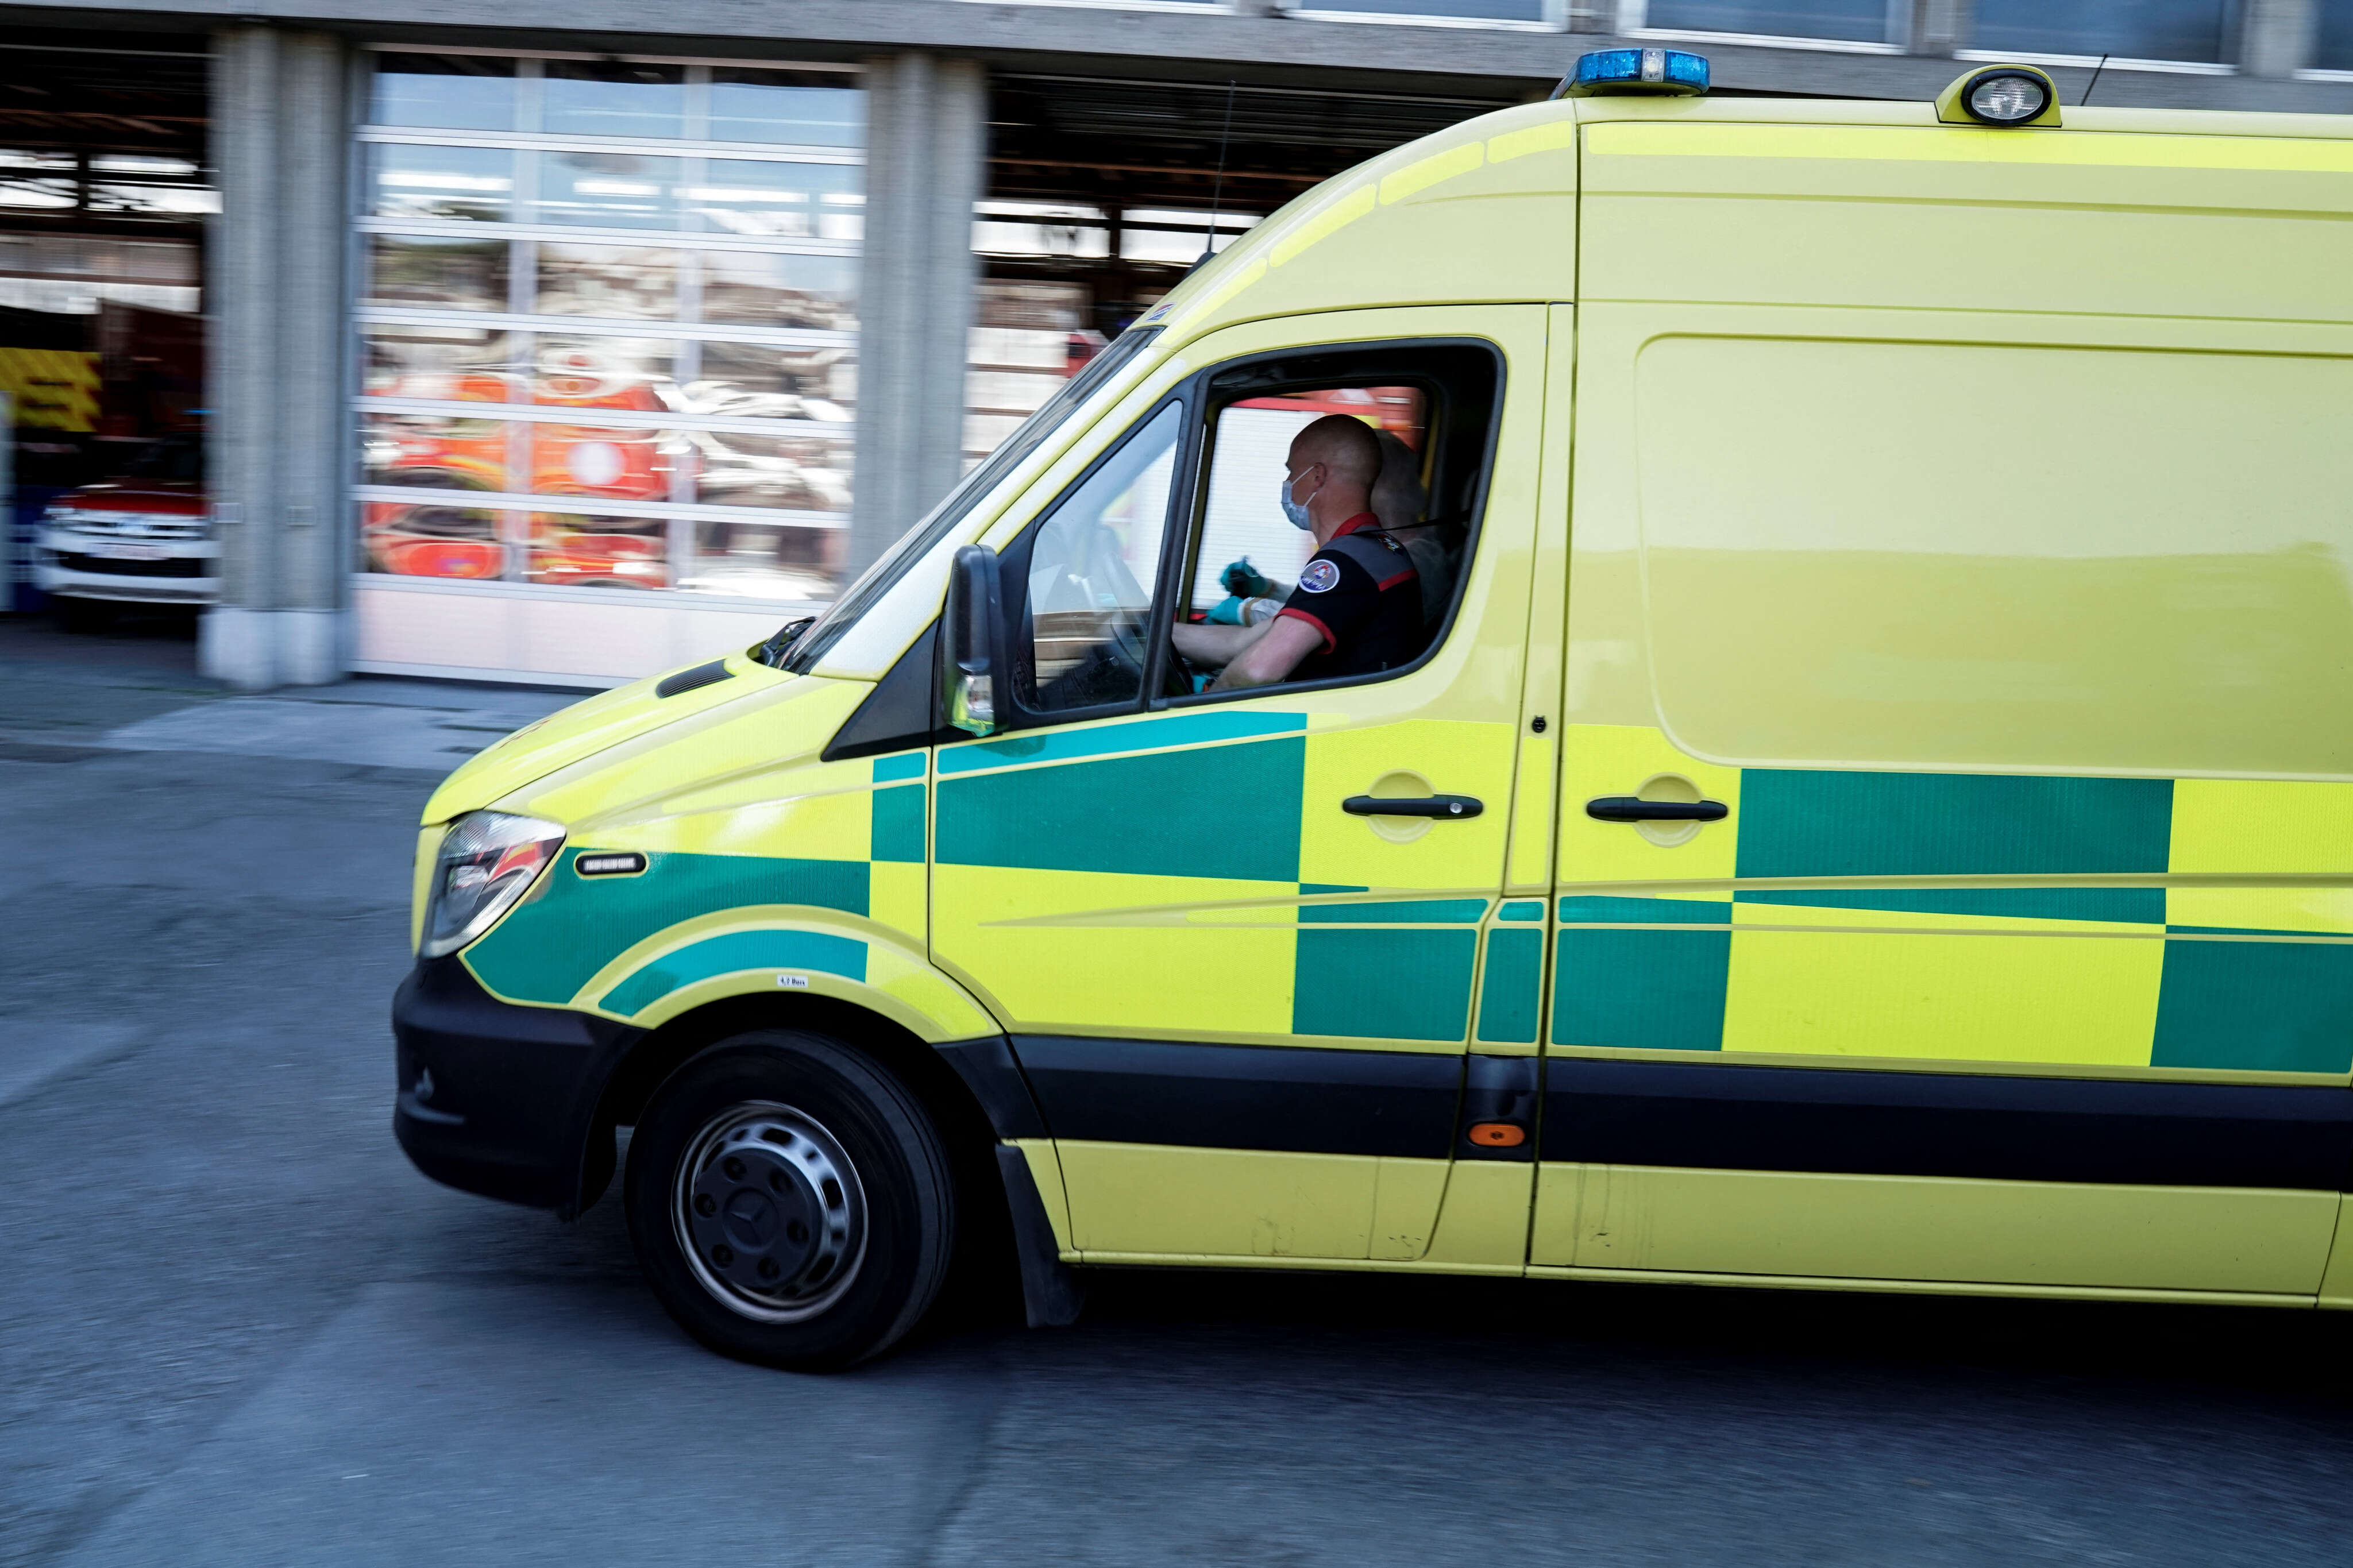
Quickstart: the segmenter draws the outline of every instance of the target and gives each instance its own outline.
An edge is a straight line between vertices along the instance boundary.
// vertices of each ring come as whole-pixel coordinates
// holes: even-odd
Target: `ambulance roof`
[[[1140,324],[1166,326],[1172,345],[1235,321],[1310,311],[1434,303],[1566,300],[1576,298],[1576,211],[1582,128],[1624,127],[1586,150],[1739,159],[1751,189],[1772,189],[1774,160],[1920,161],[1925,164],[2104,164],[2337,176],[2353,174],[2353,116],[2063,106],[2063,128],[1992,129],[1939,123],[1931,102],[1709,97],[1627,97],[1552,100],[1492,112],[1398,148],[1306,193],[1239,238],[1146,313]],[[2133,143],[2100,142],[2117,132],[2136,134]],[[1891,140],[1887,129],[1933,133]]]

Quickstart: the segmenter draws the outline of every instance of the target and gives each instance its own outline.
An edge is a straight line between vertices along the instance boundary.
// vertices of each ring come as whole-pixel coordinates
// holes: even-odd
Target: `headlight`
[[[442,841],[428,897],[420,956],[430,959],[453,952],[473,942],[523,895],[544,868],[556,858],[565,839],[565,829],[555,824],[525,816],[492,812],[475,812],[452,823]]]

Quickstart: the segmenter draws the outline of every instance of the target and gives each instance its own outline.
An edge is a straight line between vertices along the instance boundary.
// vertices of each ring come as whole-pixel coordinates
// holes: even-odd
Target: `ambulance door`
[[[1005,732],[939,749],[934,850],[934,955],[997,1012],[1045,1113],[1066,1191],[1071,1243],[1086,1257],[1414,1260],[1427,1253],[1447,1179],[1479,986],[1482,933],[1495,921],[1512,834],[1546,341],[1541,308],[1447,308],[1294,319],[1227,330],[1186,352],[1198,370],[1040,489],[996,535],[1015,675]],[[1286,594],[1314,544],[1284,521],[1276,499],[1291,436],[1335,412],[1366,420],[1396,452],[1399,524],[1425,525],[1454,558],[1426,652],[1403,668],[1359,679],[1211,694],[1174,653],[1166,628],[1225,601],[1224,569],[1243,559]]]
[[[2041,142],[2042,171],[2003,162],[1984,132],[1940,128],[1674,127],[1627,122],[1588,127],[1568,662],[1547,1106],[1533,1262],[1547,1268],[2309,1297],[2320,1282],[2346,1166],[2353,1006],[2353,704],[2336,673],[2353,652],[2342,432],[2308,414],[2353,395],[2353,358],[2274,354],[2269,324],[2186,318],[2222,303],[2227,268],[2127,319],[2097,280],[2113,255],[2173,256],[2194,226],[2137,214],[2094,163],[2162,151]]]

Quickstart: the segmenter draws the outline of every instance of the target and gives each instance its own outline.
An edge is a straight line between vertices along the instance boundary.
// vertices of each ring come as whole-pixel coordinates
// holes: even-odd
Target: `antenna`
[[[2087,103],[2110,56],[2104,53],[2099,61],[2079,101],[2079,108]]]
[[[1218,237],[1217,221],[1221,209],[1222,178],[1227,157],[1237,83],[1229,78],[1220,137],[1216,177],[1213,188],[1213,203],[1203,252],[1194,264],[1197,268],[1215,254],[1215,243]]]

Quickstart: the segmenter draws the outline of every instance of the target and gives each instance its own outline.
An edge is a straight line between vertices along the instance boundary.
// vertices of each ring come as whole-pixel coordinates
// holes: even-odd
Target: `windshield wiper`
[[[787,623],[769,638],[747,650],[747,656],[755,661],[772,668],[783,668],[785,658],[792,647],[815,621],[816,616],[805,616]]]

